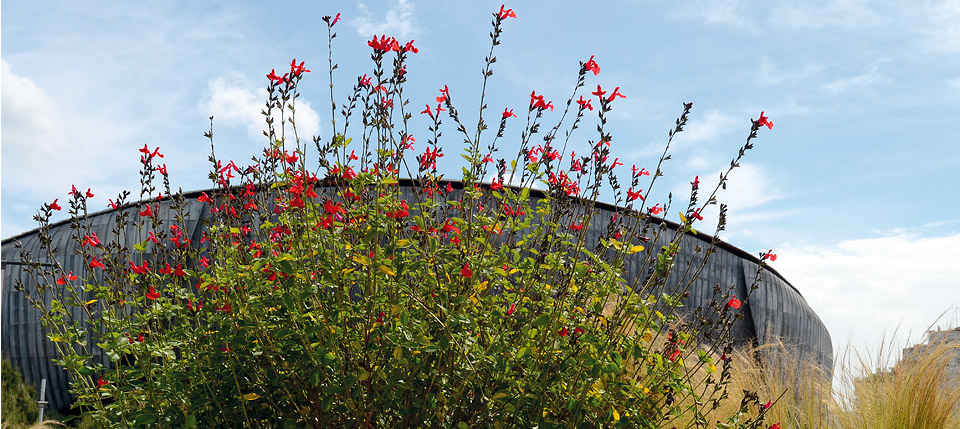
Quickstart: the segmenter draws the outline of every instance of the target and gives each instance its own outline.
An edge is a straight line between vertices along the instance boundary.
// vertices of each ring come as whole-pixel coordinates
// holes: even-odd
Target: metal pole
[[[44,410],[48,403],[49,402],[45,400],[46,380],[47,379],[43,378],[41,384],[40,397],[37,403],[38,403],[39,412],[38,415],[38,424],[43,423],[44,414]]]

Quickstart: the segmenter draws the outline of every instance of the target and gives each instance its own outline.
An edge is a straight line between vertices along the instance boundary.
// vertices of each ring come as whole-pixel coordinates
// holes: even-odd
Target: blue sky
[[[762,109],[776,126],[765,130],[720,199],[732,207],[726,241],[753,253],[773,248],[780,258],[773,265],[799,289],[830,328],[836,346],[875,344],[899,326],[901,342],[910,331],[914,339],[945,310],[960,302],[960,219],[956,173],[960,164],[960,15],[960,1],[838,1],[786,2],[734,1],[641,1],[512,3],[519,18],[507,22],[487,100],[495,119],[505,106],[523,112],[532,90],[561,106],[572,91],[579,63],[594,55],[602,74],[587,78],[587,88],[619,86],[627,98],[616,101],[610,120],[615,152],[627,165],[651,168],[683,101],[695,104],[688,129],[678,137],[663,185],[650,196],[661,201],[668,192],[683,196],[695,175],[707,183],[730,161]],[[270,68],[284,69],[296,57],[314,71],[301,83],[300,131],[329,138],[325,15],[342,14],[334,44],[336,96],[341,103],[352,83],[371,68],[366,40],[381,33],[413,41],[420,50],[408,64],[414,135],[426,142],[426,121],[418,113],[446,83],[463,116],[476,118],[482,60],[489,47],[490,19],[501,3],[400,0],[380,2],[139,2],[118,7],[115,2],[2,2],[2,236],[6,238],[33,228],[31,216],[42,203],[65,197],[72,184],[95,191],[94,208],[102,208],[122,189],[137,189],[138,147],[161,147],[175,187],[191,190],[211,187],[206,178],[208,143],[202,136],[212,114],[219,157],[247,160],[264,144],[260,111]],[[459,139],[447,120],[443,169],[455,173]],[[517,119],[507,130],[507,147],[517,140],[523,122]],[[596,137],[591,124],[574,135],[579,144]],[[943,325],[960,322],[956,314]]]

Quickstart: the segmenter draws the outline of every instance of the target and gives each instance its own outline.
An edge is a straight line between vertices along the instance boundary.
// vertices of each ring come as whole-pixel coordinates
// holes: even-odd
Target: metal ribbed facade
[[[66,373],[50,361],[57,357],[56,351],[38,320],[38,313],[13,287],[18,279],[29,282],[14,242],[18,240],[35,261],[44,262],[37,231],[31,231],[2,242],[3,278],[2,305],[2,355],[20,368],[27,381],[39,385],[41,379],[47,379],[49,399],[54,410],[62,408],[71,402]],[[832,372],[833,358],[831,338],[825,326],[798,291],[775,271],[768,268],[761,273],[760,288],[742,302],[744,319],[734,325],[734,336],[741,340],[762,343],[778,340],[797,351],[800,359],[812,359],[828,372]],[[720,242],[704,267],[701,276],[691,285],[690,296],[683,301],[686,308],[694,309],[715,299],[714,286],[733,287],[737,297],[746,297],[756,275],[759,259],[726,243]],[[86,273],[86,264],[77,254],[69,222],[61,222],[51,226],[50,233],[64,269],[83,277]],[[676,258],[675,268],[667,284],[677,284],[687,263],[698,265],[703,260],[704,250],[711,245],[711,236],[698,234],[685,237]],[[196,201],[199,191],[186,196],[187,205],[185,223],[193,235],[193,243],[198,243],[204,217],[209,215],[210,205]],[[94,230],[103,242],[116,239],[111,231],[119,211],[109,210],[90,215]],[[613,214],[619,209],[615,206],[600,204],[593,223],[587,226],[587,240],[596,240],[606,229]],[[169,200],[160,204],[159,216],[167,224],[175,222]],[[627,270],[627,279],[636,278],[643,258],[635,258]],[[124,233],[128,247],[139,241],[135,230]],[[664,221],[653,226],[672,233],[678,225]],[[405,194],[412,195],[411,183],[401,181]],[[129,205],[122,209],[137,217],[134,206]],[[651,242],[646,252],[660,248]],[[538,192],[533,190],[531,198],[539,198]],[[36,285],[26,285],[35,292]],[[77,312],[74,316],[79,319],[83,316]]]

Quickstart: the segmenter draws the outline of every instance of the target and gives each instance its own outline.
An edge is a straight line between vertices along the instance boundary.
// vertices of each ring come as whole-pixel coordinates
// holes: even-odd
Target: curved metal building
[[[831,338],[825,326],[797,289],[778,273],[769,267],[762,271],[758,290],[747,293],[757,274],[759,259],[725,242],[719,242],[696,281],[690,286],[690,294],[683,302],[685,308],[696,308],[715,299],[714,285],[729,288],[739,297],[745,297],[741,311],[745,317],[734,325],[733,335],[740,340],[762,344],[772,341],[780,341],[798,353],[798,358],[818,362],[827,373],[833,373],[833,352]],[[56,351],[39,322],[38,313],[13,287],[17,280],[22,280],[28,289],[37,285],[26,284],[29,278],[21,261],[17,243],[34,258],[41,254],[39,232],[35,230],[2,241],[3,280],[2,301],[2,356],[20,368],[26,380],[38,386],[43,378],[47,380],[50,405],[55,409],[61,409],[71,402],[67,374],[50,360],[57,358]],[[69,220],[50,225],[50,232],[59,262],[79,276],[86,274],[87,266],[77,253]],[[712,236],[700,233],[689,235],[683,240],[675,260],[675,266],[699,265],[703,258],[703,250],[711,246]],[[199,242],[204,219],[210,215],[210,204],[196,201],[201,191],[186,194],[186,215],[183,221],[192,233],[193,242]],[[93,230],[103,241],[116,239],[112,231],[116,216],[124,210],[136,217],[136,204],[129,204],[119,210],[103,211],[89,215]],[[606,230],[612,214],[624,210],[609,204],[597,204],[599,212],[588,227],[587,239],[596,240]],[[159,216],[168,224],[175,220],[169,199],[160,204]],[[627,269],[627,279],[639,275],[641,258],[636,258]],[[413,195],[412,183],[408,180],[399,183],[405,194]],[[655,219],[666,230],[675,231],[678,225],[663,220]],[[124,233],[127,247],[135,244],[137,233]],[[667,284],[677,284],[680,269],[675,269]],[[533,189],[530,198],[539,199],[543,194]],[[82,316],[78,311],[75,315],[79,320]]]

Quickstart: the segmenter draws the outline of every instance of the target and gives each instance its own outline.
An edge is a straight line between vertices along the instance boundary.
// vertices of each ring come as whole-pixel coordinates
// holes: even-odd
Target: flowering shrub
[[[429,136],[421,143],[407,130],[406,61],[418,48],[385,35],[371,39],[373,71],[358,78],[339,113],[333,103],[331,139],[314,138],[312,148],[295,133],[297,85],[311,70],[294,60],[285,74],[270,70],[266,114],[268,147],[246,168],[211,154],[213,191],[191,201],[172,191],[160,149],[141,148],[141,202],[128,211],[128,192],[109,202],[118,212],[113,237],[99,237],[91,231],[86,202],[93,194],[72,189],[69,208],[78,249],[89,270],[83,273],[32,265],[38,294],[19,286],[43,316],[62,357],[58,362],[73,376],[77,404],[104,425],[235,426],[403,426],[470,427],[707,425],[722,420],[730,427],[760,427],[769,402],[747,393],[737,416],[711,416],[720,401],[728,400],[730,329],[742,300],[718,286],[716,301],[685,318],[678,311],[691,277],[666,284],[681,244],[762,128],[773,124],[762,114],[753,122],[745,145],[710,195],[700,203],[698,177],[676,231],[654,216],[669,211],[670,203],[647,204],[646,197],[662,172],[672,138],[684,128],[693,104],[685,104],[656,168],[631,168],[629,185],[621,185],[614,170],[624,165],[611,152],[612,135],[605,129],[607,115],[622,95],[620,88],[580,91],[601,68],[593,58],[581,63],[572,97],[564,105],[532,91],[515,160],[495,157],[509,124],[520,116],[513,108],[487,115],[484,100],[476,129],[469,132],[446,85],[420,114],[430,119]],[[465,161],[459,181],[449,181],[438,172],[443,121],[451,121],[465,143],[458,153]],[[491,47],[483,74],[484,89],[491,76],[504,22],[517,14],[503,6],[494,16]],[[567,150],[575,129],[595,115],[598,125],[587,155]],[[609,219],[598,218],[597,199],[606,188],[624,208]],[[199,231],[188,230],[187,211],[193,204],[205,204],[212,215]],[[62,209],[55,200],[38,213],[41,235],[47,233],[52,211]],[[536,143],[544,116],[557,110],[561,119]],[[624,278],[626,265],[641,262],[640,278]],[[308,169],[308,156],[316,156],[322,175]],[[337,18],[325,17],[331,43]],[[136,231],[135,246],[126,247],[124,233]],[[589,233],[606,224],[598,239]],[[494,132],[484,118],[496,117]]]

